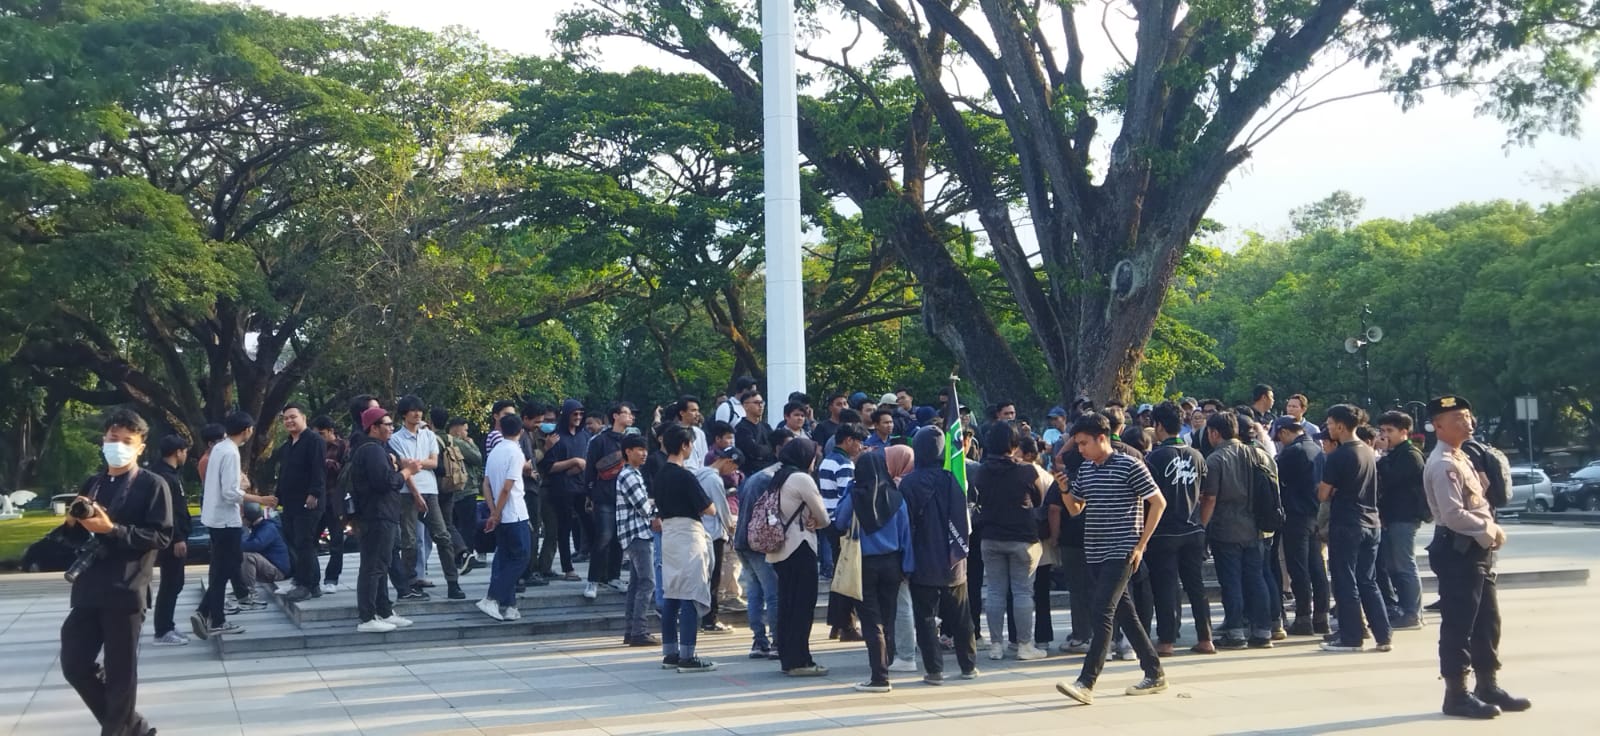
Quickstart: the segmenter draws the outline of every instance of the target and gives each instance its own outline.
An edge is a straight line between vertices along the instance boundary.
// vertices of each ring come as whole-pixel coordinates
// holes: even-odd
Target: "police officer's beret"
[[[1444,395],[1431,400],[1427,407],[1427,413],[1431,417],[1450,411],[1463,410],[1470,410],[1472,405],[1464,398],[1453,395]]]

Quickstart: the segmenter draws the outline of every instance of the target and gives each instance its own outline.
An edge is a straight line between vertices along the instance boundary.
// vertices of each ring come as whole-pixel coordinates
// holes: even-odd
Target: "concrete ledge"
[[[1521,523],[1528,524],[1575,526],[1600,526],[1600,512],[1565,511],[1561,512],[1524,512],[1517,518]]]

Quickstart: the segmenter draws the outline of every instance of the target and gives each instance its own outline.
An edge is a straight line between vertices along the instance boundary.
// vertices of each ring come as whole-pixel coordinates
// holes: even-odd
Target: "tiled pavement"
[[[1096,706],[1071,705],[1052,689],[1054,679],[1075,676],[1080,657],[1059,655],[1037,662],[990,662],[980,653],[983,678],[929,688],[905,674],[890,695],[858,694],[848,687],[866,675],[860,644],[817,643],[818,660],[834,669],[830,678],[797,681],[778,674],[775,664],[744,659],[749,640],[741,635],[701,638],[702,649],[723,666],[712,674],[682,675],[658,669],[655,652],[622,648],[611,638],[564,639],[382,651],[298,653],[286,656],[218,661],[208,647],[144,648],[141,664],[140,708],[164,734],[584,734],[868,732],[886,734],[1160,733],[1286,734],[1370,731],[1386,733],[1506,732],[1593,733],[1592,683],[1600,681],[1600,644],[1587,637],[1600,601],[1600,586],[1517,589],[1505,592],[1504,682],[1537,700],[1534,711],[1483,724],[1446,721],[1437,715],[1436,629],[1399,633],[1394,653],[1339,655],[1318,653],[1306,639],[1273,650],[1174,658],[1167,663],[1172,689],[1140,700],[1119,692],[1139,676],[1133,663],[1108,663]],[[0,736],[94,733],[94,723],[58,672],[55,635],[66,606],[65,590],[0,580]],[[1528,530],[1512,538],[1524,541],[1525,558],[1510,558],[1508,568],[1530,558],[1593,566],[1600,557],[1600,530]]]

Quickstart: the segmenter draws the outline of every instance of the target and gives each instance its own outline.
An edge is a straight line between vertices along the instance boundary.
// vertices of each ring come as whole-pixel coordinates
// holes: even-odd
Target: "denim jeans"
[[[693,658],[699,629],[699,618],[694,601],[668,598],[665,603],[661,621],[663,633],[663,653],[667,656],[677,655],[681,658]]]
[[[1253,540],[1247,543],[1225,543],[1212,540],[1210,544],[1224,608],[1224,620],[1220,628],[1225,635],[1236,637],[1270,638],[1272,633],[1266,586],[1262,570],[1263,557],[1261,540]]]
[[[1403,618],[1416,618],[1421,612],[1421,595],[1419,574],[1414,552],[1415,540],[1419,525],[1415,522],[1395,521],[1386,524],[1380,542],[1380,554],[1399,603],[1399,610]]]
[[[1298,619],[1307,617],[1326,618],[1329,610],[1329,581],[1323,554],[1323,544],[1317,535],[1315,517],[1290,516],[1280,534],[1283,538],[1283,548],[1295,604],[1294,616]]]
[[[778,583],[776,570],[763,554],[740,550],[738,554],[742,562],[740,581],[746,596],[748,621],[753,637],[753,646],[758,649],[770,649],[775,632],[778,607]]]
[[[516,606],[516,584],[527,564],[531,550],[531,536],[528,522],[524,520],[507,523],[503,522],[496,527],[496,551],[492,560],[488,597],[503,607]]]
[[[654,600],[655,608],[659,616],[665,616],[665,597],[662,572],[662,542],[663,538],[661,533],[653,531],[652,536],[654,579]]]
[[[625,634],[631,637],[643,637],[647,632],[645,626],[645,618],[651,604],[654,586],[654,576],[642,572],[654,569],[653,556],[653,539],[635,538],[628,541],[624,551],[633,571],[630,577],[625,597]]]
[[[918,651],[915,640],[915,626],[909,581],[901,581],[897,597],[894,636],[891,648],[892,659],[902,659],[915,662],[918,658]]]
[[[1364,638],[1362,617],[1363,611],[1377,644],[1391,643],[1391,631],[1386,608],[1376,581],[1376,564],[1381,536],[1380,530],[1351,526],[1338,526],[1329,529],[1329,558],[1334,597],[1338,610],[1341,643],[1355,645]]]
[[[1004,623],[1008,597],[1018,621],[1032,622],[1034,617],[1033,579],[1040,556],[1039,542],[985,540],[982,553],[986,574],[992,578],[985,592],[985,612],[991,636],[990,644],[1007,642],[1007,633]]]

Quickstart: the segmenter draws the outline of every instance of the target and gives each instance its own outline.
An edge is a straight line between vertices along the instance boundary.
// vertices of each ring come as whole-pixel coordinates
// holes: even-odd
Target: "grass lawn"
[[[20,560],[27,547],[42,537],[53,528],[61,523],[63,517],[56,517],[47,510],[26,512],[24,518],[0,521],[0,563],[15,563]]]

